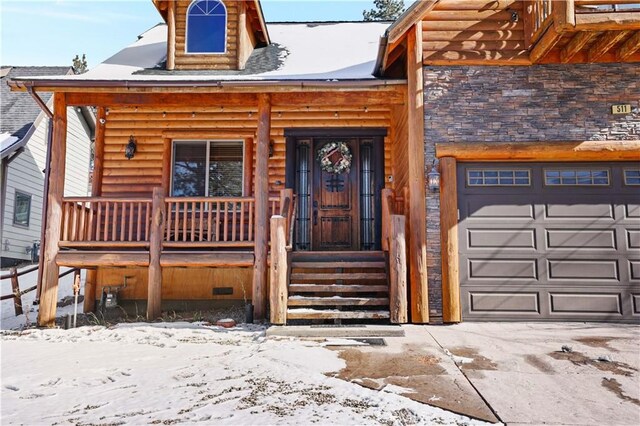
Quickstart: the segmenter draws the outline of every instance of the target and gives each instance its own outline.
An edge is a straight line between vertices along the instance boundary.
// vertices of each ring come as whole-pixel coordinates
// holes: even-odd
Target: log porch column
[[[62,200],[64,192],[67,125],[67,107],[65,94],[56,92],[54,98],[53,137],[51,155],[48,196],[48,217],[45,235],[45,241],[43,263],[43,279],[40,298],[40,303],[38,319],[38,325],[50,327],[55,325],[58,292],[59,270],[56,260],[61,233],[62,215]]]
[[[426,255],[426,207],[424,142],[424,104],[422,34],[422,25],[419,21],[409,31],[407,36],[408,54],[407,60],[408,80],[408,136],[409,168],[408,173],[410,198],[409,205],[409,226],[411,233],[409,240],[409,265],[411,308],[411,323],[429,323],[428,289]]]
[[[254,309],[254,319],[260,321],[265,319],[267,298],[267,272],[269,204],[268,169],[268,162],[271,121],[271,100],[269,94],[260,94],[258,101],[258,112],[257,139],[254,189],[255,203],[255,257],[252,287],[252,301]]]
[[[441,212],[440,221],[442,264],[443,321],[447,323],[461,321],[460,293],[459,275],[458,238],[457,171],[457,160],[452,157],[442,157],[440,161],[441,185],[440,200]]]
[[[102,195],[102,183],[104,172],[103,162],[104,160],[104,145],[105,125],[100,122],[106,119],[106,111],[105,107],[98,107],[96,117],[96,129],[94,149],[94,164],[92,178],[92,184],[91,197],[98,197]],[[95,311],[96,290],[97,282],[97,269],[87,269],[86,276],[84,296],[84,312],[86,313]]]
[[[152,220],[150,230],[150,243],[149,256],[148,279],[147,310],[147,320],[152,321],[158,318],[161,314],[162,270],[160,260],[162,250],[164,223],[164,212],[165,206],[164,193],[165,189],[161,187],[157,187],[153,189],[152,208]]]

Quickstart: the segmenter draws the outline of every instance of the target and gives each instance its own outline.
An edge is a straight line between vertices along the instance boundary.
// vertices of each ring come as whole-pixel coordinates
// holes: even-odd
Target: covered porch
[[[274,253],[290,253],[294,250],[298,190],[288,176],[287,162],[291,163],[291,129],[315,136],[324,134],[365,135],[372,129],[379,129],[382,158],[376,197],[380,201],[383,187],[400,195],[393,203],[403,204],[402,194],[407,194],[411,173],[422,179],[423,167],[412,171],[406,167],[408,127],[405,83],[385,83],[329,91],[321,88],[296,91],[282,88],[262,93],[226,92],[208,89],[209,93],[187,93],[183,90],[164,88],[168,93],[126,93],[121,89],[112,89],[115,93],[73,91],[56,88],[47,228],[42,259],[44,269],[40,295],[40,325],[50,325],[55,317],[58,267],[69,266],[88,269],[85,293],[85,312],[94,310],[97,297],[103,288],[130,276],[138,277],[138,283],[125,293],[132,298],[146,300],[148,319],[160,317],[162,301],[166,298],[190,299],[211,298],[211,290],[194,289],[197,280],[225,279],[233,282],[235,297],[250,298],[256,320],[265,318],[269,301],[273,301],[279,288],[268,282],[290,283],[291,269],[278,276],[283,264],[274,260]],[[211,191],[195,196],[176,192],[176,145],[183,141],[204,141],[213,148],[215,141],[238,141],[242,149],[237,193],[214,196]],[[97,108],[98,124],[91,198],[64,197],[64,171],[72,164],[65,164],[66,114],[60,105],[91,105]],[[284,238],[274,239],[270,218],[284,218]],[[388,248],[389,234],[379,235],[389,211],[375,215],[380,227],[375,238]],[[282,317],[272,316],[281,308],[271,305],[272,322],[283,323]],[[136,144],[132,158],[124,157],[131,140]],[[405,266],[403,279],[406,286],[409,274]]]

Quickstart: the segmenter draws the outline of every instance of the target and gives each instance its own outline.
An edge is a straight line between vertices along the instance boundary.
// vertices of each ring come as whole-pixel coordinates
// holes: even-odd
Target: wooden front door
[[[340,251],[380,250],[380,220],[381,190],[384,185],[383,138],[380,133],[365,137],[355,134],[345,134],[327,135],[317,130],[318,135],[288,137],[287,154],[287,187],[293,188],[297,196],[297,206],[294,241],[294,250]],[[343,142],[348,146],[351,156],[351,168],[343,173],[333,173],[323,170],[318,154],[326,144],[338,141]]]
[[[359,157],[357,139],[342,140],[349,148],[351,152],[352,162],[350,170],[339,174],[327,172],[322,169],[318,155],[323,146],[333,141],[317,139],[314,148],[313,192],[312,203],[312,251],[359,250],[359,232],[358,225],[359,219],[358,185]]]

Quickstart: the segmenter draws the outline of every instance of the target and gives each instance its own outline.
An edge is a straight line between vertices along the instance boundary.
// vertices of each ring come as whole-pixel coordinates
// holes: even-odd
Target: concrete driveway
[[[640,419],[640,327],[632,325],[616,325],[573,323],[465,323],[451,326],[404,326],[406,337],[385,338],[387,346],[336,348],[347,365],[337,376],[371,388],[400,393],[410,398],[486,421],[510,424],[596,425],[639,425]]]
[[[451,353],[457,365],[500,420],[508,424],[620,425],[640,425],[640,327],[632,325],[610,325],[587,323],[464,323],[455,326],[427,327],[428,332],[441,347]]]

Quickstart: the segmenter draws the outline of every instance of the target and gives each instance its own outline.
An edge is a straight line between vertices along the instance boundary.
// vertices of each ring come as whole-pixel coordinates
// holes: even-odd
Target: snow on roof
[[[166,59],[167,26],[163,24],[158,25],[143,33],[136,42],[130,45],[85,74],[65,76],[61,76],[55,80],[80,81],[178,81],[182,80],[219,81],[245,81],[314,80],[326,81],[341,80],[374,80],[373,74],[381,37],[389,26],[389,22],[331,22],[327,23],[276,23],[268,24],[272,43],[279,48],[277,61],[269,67],[264,67],[264,61],[258,61],[262,66],[240,72],[233,71],[165,71],[163,64]],[[23,80],[37,80],[37,78],[29,78]],[[261,50],[257,48],[254,54]]]
[[[0,155],[2,159],[7,155],[14,151],[17,147],[13,146],[19,141],[19,138],[12,135],[8,133],[0,133]]]

